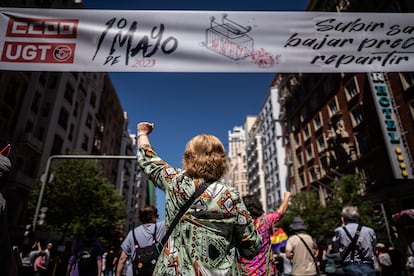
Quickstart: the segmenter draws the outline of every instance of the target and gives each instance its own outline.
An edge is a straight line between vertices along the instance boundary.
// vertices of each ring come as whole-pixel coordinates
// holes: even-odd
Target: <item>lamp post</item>
[[[109,155],[108,155],[53,155],[48,158],[46,165],[45,172],[43,177],[41,177],[41,187],[34,215],[32,225],[32,229],[34,233],[35,231],[38,220],[39,213],[43,198],[44,190],[46,185],[49,181],[50,175],[50,168],[51,164],[54,159],[118,159],[135,160],[136,156]]]

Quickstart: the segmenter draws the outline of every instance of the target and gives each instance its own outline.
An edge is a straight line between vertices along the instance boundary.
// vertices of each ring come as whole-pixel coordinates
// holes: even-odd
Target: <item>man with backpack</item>
[[[156,248],[164,236],[165,232],[165,226],[164,221],[157,223],[158,213],[156,206],[145,206],[139,209],[139,215],[140,219],[143,224],[130,231],[121,245],[121,253],[116,271],[116,276],[121,276],[123,271],[125,262],[129,259],[126,275],[129,276],[143,276],[152,275],[159,253]]]
[[[79,242],[76,246],[69,260],[67,271],[67,276],[69,276],[72,270],[77,270],[79,276],[101,276],[102,270],[102,263],[103,247],[101,243],[95,239],[96,229],[94,225],[89,225],[85,231],[85,239]]]

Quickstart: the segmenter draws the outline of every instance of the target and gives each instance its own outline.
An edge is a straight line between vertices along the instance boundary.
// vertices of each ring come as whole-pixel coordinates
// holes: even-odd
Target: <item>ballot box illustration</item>
[[[251,30],[251,26],[245,27],[227,18],[227,15],[223,15],[221,24],[215,21],[214,16],[210,20],[210,28],[206,29],[206,47],[218,53],[228,57],[234,60],[239,60],[249,56],[253,53],[254,49],[254,40],[246,34]]]

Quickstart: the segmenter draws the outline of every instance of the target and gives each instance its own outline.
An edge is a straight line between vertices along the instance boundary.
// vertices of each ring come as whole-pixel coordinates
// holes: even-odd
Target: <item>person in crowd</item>
[[[377,242],[376,247],[378,251],[378,257],[377,257],[379,265],[381,266],[381,275],[384,276],[391,276],[393,275],[392,268],[392,261],[387,249],[384,244],[380,243],[378,243]]]
[[[23,244],[23,245],[20,252],[20,257],[22,265],[19,275],[24,276],[33,276],[34,272],[34,263],[39,254],[42,250],[41,245],[39,241],[35,241],[31,246],[28,240]]]
[[[336,251],[339,252],[342,264],[343,271],[348,275],[361,275],[372,276],[376,275],[374,267],[376,236],[374,230],[371,228],[366,226],[358,225],[359,216],[360,217],[358,208],[354,206],[344,206],[341,213],[341,218],[343,226],[336,229],[333,239],[333,246]],[[352,242],[357,232],[359,235],[354,244]]]
[[[45,264],[48,270],[51,270],[51,268],[49,268],[49,266],[51,258],[51,252],[53,247],[53,243],[52,242],[48,242],[46,246],[46,249],[44,251],[46,255],[45,260]]]
[[[111,247],[108,251],[105,257],[105,264],[104,275],[107,276],[111,276],[114,274],[118,261],[118,255],[115,250],[114,247]]]
[[[47,268],[46,265],[46,254],[44,251],[40,251],[37,256],[34,262],[34,267],[33,265],[34,272],[34,276],[42,276],[46,275]]]
[[[402,257],[400,250],[394,247],[392,243],[388,242],[386,245],[386,246],[388,250],[388,254],[390,255],[392,266],[392,271],[394,276],[401,276],[403,268]]]
[[[243,197],[243,200],[248,211],[253,218],[253,222],[262,239],[260,252],[252,259],[246,259],[242,257],[239,260],[245,275],[257,276],[266,275],[275,275],[276,268],[272,260],[271,237],[273,230],[273,225],[279,221],[283,217],[287,210],[291,193],[285,191],[283,200],[279,207],[276,211],[265,214],[259,197],[255,195],[248,195]]]
[[[407,273],[408,276],[414,276],[414,257],[412,253],[410,251],[407,256],[406,264],[405,265]]]
[[[292,270],[292,263],[290,258],[287,258],[286,253],[286,247],[282,247],[280,251],[280,256],[282,257],[283,261],[283,274],[281,275],[287,276],[291,276]]]
[[[6,156],[0,153],[0,275],[17,275],[17,265],[14,260],[12,247],[10,241],[8,219],[7,204],[4,195],[6,188],[9,173],[11,169],[11,160]],[[2,152],[5,150],[3,148]]]
[[[121,276],[124,268],[125,263],[128,259],[128,264],[126,276],[133,276],[132,264],[132,260],[134,256],[135,246],[134,239],[132,231],[134,231],[139,247],[146,247],[152,245],[154,241],[154,232],[155,234],[155,243],[161,242],[162,238],[164,237],[165,231],[165,221],[157,222],[158,214],[158,210],[155,206],[149,205],[151,206],[145,206],[139,209],[139,215],[140,219],[143,224],[130,231],[125,239],[121,245],[121,249],[122,249],[116,271],[116,276]]]
[[[80,241],[76,246],[69,260],[67,268],[66,276],[68,276],[75,267],[76,266],[79,276],[101,276],[102,270],[102,263],[103,247],[101,243],[96,239],[96,227],[91,224],[85,229],[84,240]]]
[[[252,218],[246,208],[237,190],[229,186],[221,180],[227,170],[227,156],[223,145],[217,137],[207,134],[201,134],[194,137],[187,143],[182,160],[183,169],[173,167],[160,158],[151,146],[148,135],[152,132],[154,124],[146,122],[142,122],[137,124],[138,154],[138,163],[155,185],[165,191],[166,209],[166,226],[168,227],[181,208],[196,190],[205,183],[209,185],[188,210],[177,224],[168,239],[155,267],[154,275],[241,275],[237,262],[238,254],[248,259],[254,258],[260,250],[261,237],[255,229]]]
[[[24,244],[20,252],[20,255],[22,266],[20,269],[19,275],[24,276],[33,276],[33,271],[34,271],[33,267],[33,263],[32,259],[30,255],[31,249],[30,245],[26,244]]]
[[[328,276],[343,275],[344,275],[341,264],[340,263],[340,255],[333,247],[332,242],[329,242],[326,250],[324,254],[325,268],[325,272]]]
[[[289,236],[286,247],[286,256],[292,260],[292,275],[318,275],[318,270],[316,258],[318,254],[318,248],[317,244],[313,240],[312,236],[306,233],[306,226],[303,220],[299,217],[295,217],[289,227],[293,232],[294,234]]]

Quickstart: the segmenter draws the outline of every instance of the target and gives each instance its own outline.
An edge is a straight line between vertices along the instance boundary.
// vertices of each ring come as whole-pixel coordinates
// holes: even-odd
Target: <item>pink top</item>
[[[34,271],[44,270],[43,267],[45,267],[45,256],[39,256],[35,259],[34,266]]]
[[[244,273],[248,273],[249,276],[274,275],[275,269],[275,265],[271,262],[270,258],[272,253],[271,250],[271,245],[272,225],[281,219],[282,217],[278,211],[272,212],[274,213],[265,214],[258,218],[254,218],[254,224],[256,229],[259,233],[262,238],[261,249],[257,256],[250,260],[245,259],[241,257],[240,262]]]

